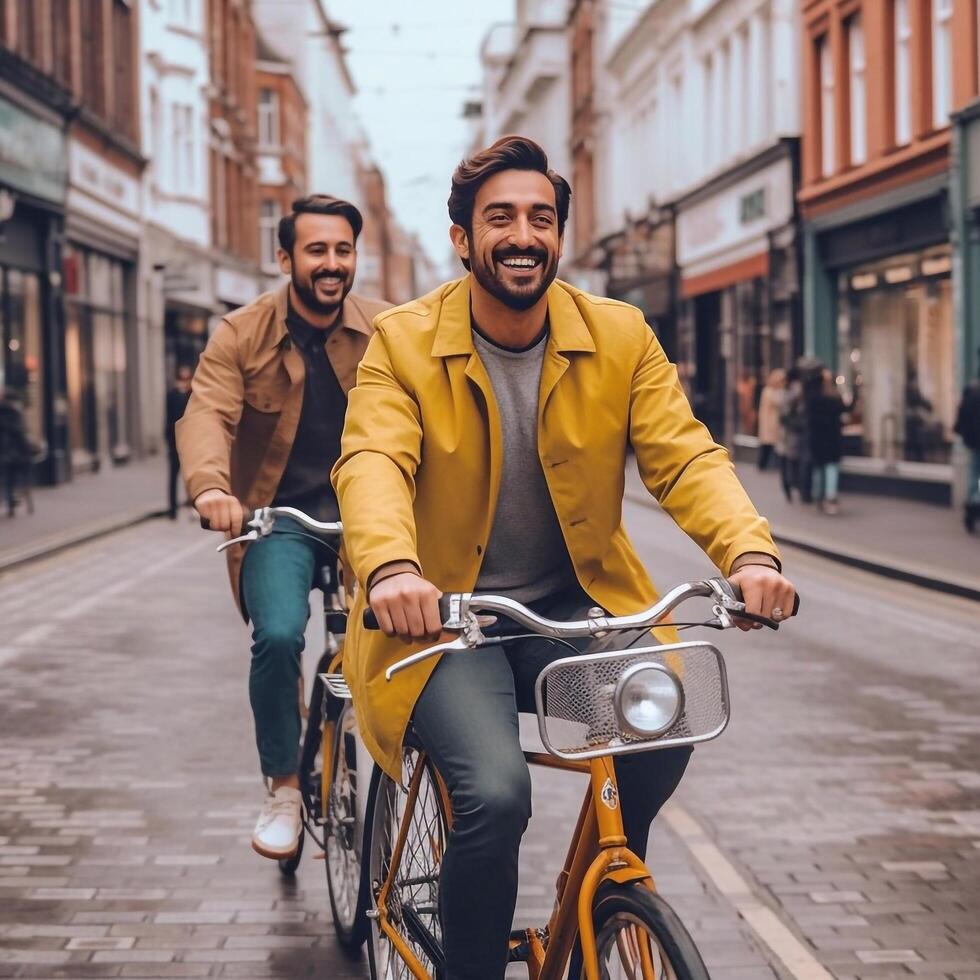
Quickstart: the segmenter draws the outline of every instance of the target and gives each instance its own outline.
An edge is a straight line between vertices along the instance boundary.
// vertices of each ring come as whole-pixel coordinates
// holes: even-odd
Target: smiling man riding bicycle
[[[779,620],[793,610],[794,588],[780,573],[777,548],[735,476],[729,457],[694,417],[671,365],[638,309],[584,293],[556,279],[571,191],[565,180],[549,169],[544,151],[529,139],[508,136],[460,164],[453,176],[449,206],[452,242],[469,274],[415,302],[380,315],[357,378],[334,475],[351,564],[363,588],[352,614],[345,664],[363,738],[387,771],[398,779],[402,741],[410,724],[448,785],[454,822],[442,867],[441,906],[448,977],[502,977],[517,889],[519,844],[530,815],[530,778],[518,737],[517,711],[530,709],[534,677],[546,662],[568,651],[496,646],[433,660],[386,683],[384,669],[405,652],[398,642],[432,641],[440,632],[439,592],[490,592],[516,598],[547,618],[567,618],[597,605],[617,616],[648,607],[657,595],[622,527],[622,504],[627,447],[632,445],[644,483],[660,504],[742,590],[748,611]],[[682,748],[620,757],[616,762],[629,847],[643,857],[651,821],[681,780],[691,749]],[[366,594],[385,635],[367,632],[359,625]]]

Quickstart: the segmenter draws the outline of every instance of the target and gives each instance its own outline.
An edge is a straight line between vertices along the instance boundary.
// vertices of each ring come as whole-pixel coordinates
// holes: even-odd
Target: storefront
[[[794,197],[796,143],[784,142],[677,202],[677,261],[680,282],[677,333],[677,361],[696,413],[721,442],[753,450],[757,442],[757,409],[762,386],[773,368],[787,368],[801,350],[802,334],[799,294],[799,269]]]
[[[625,230],[600,243],[603,256],[601,264],[606,274],[605,294],[639,308],[671,360],[675,360],[677,355],[676,324],[674,314],[674,235],[673,214],[667,209],[653,209],[645,218],[631,223]]]
[[[117,161],[107,159],[77,138],[70,140],[70,186],[68,198],[67,239],[64,257],[65,309],[65,363],[72,466],[77,470],[96,470],[108,463],[119,464],[140,453],[138,350],[136,306],[136,268],[139,252],[139,179]]]
[[[844,485],[946,502],[950,500],[952,433],[959,393],[955,366],[958,360],[953,285],[954,254],[949,237],[945,174],[915,188],[905,188],[903,200],[864,202],[864,212],[836,213],[833,228],[808,227],[814,261],[808,265],[808,274],[824,280],[813,287],[814,294],[825,293],[830,299],[812,325],[811,349],[835,370],[840,393],[851,406],[845,427]],[[869,210],[877,205],[892,204],[882,211]]]
[[[954,254],[957,273],[954,277],[954,309],[958,311],[956,365],[957,392],[961,392],[967,383],[980,374],[980,254],[980,98],[954,116],[951,185],[951,209],[956,246]],[[969,483],[970,468],[967,449],[960,440],[954,446],[953,502],[959,506],[974,489]]]
[[[59,121],[0,96],[0,390],[16,402],[22,412],[28,437],[36,448],[36,478],[47,483],[65,479],[69,476],[61,369],[60,322],[60,294],[58,246],[63,222],[67,180],[65,140]]]

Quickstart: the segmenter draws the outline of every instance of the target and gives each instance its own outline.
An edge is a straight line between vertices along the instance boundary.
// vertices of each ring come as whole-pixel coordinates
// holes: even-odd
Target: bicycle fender
[[[648,882],[650,889],[656,891],[651,872],[650,874],[649,870],[641,870],[630,867],[624,867],[608,871],[603,878],[604,881],[611,881],[620,885],[624,885],[633,882],[644,881]]]

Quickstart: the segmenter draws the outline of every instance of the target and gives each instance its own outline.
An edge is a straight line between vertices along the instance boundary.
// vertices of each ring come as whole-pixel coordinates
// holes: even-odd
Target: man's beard
[[[506,306],[519,311],[530,309],[539,301],[557,276],[558,264],[557,253],[553,256],[543,249],[525,249],[505,248],[494,251],[489,267],[476,257],[471,262],[471,269],[478,283],[489,293]],[[496,264],[506,257],[532,257],[540,260],[540,265],[535,270],[540,276],[525,286],[515,288],[498,278],[496,271]]]
[[[307,282],[300,280],[294,270],[291,277],[292,288],[307,309],[317,314],[324,315],[329,315],[337,311],[352,288],[352,281],[349,277],[344,277],[341,293],[339,299],[335,301],[325,302],[318,298],[316,291],[316,283],[319,279],[327,278],[329,274],[319,274]]]

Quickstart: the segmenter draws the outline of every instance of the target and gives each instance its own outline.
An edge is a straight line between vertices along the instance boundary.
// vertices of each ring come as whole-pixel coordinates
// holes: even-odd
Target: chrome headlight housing
[[[643,662],[632,665],[620,675],[613,696],[613,705],[617,718],[623,729],[639,737],[649,739],[663,734],[671,729],[683,712],[684,706],[683,688],[677,676],[665,665],[654,662]]]

